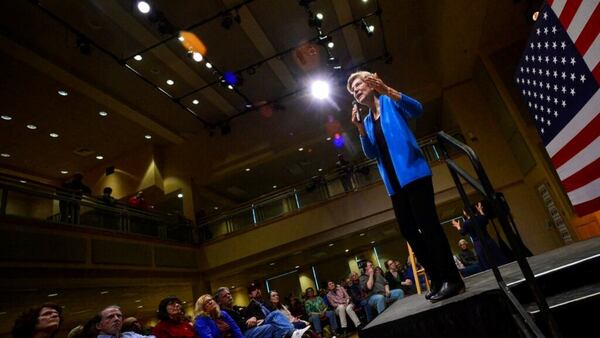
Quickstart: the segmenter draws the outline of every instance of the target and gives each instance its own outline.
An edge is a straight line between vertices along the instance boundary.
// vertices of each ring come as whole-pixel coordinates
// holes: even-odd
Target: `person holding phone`
[[[361,71],[350,75],[347,82],[347,89],[358,103],[369,108],[369,112],[364,118],[360,118],[358,108],[355,104],[352,110],[352,121],[358,129],[363,150],[368,158],[377,160],[379,171],[392,202],[394,212],[402,234],[410,244],[417,256],[431,278],[432,288],[425,296],[433,303],[456,295],[464,291],[465,286],[455,265],[447,238],[440,224],[435,205],[431,171],[414,135],[409,128],[408,120],[420,116],[423,109],[420,102],[386,85],[376,73]]]

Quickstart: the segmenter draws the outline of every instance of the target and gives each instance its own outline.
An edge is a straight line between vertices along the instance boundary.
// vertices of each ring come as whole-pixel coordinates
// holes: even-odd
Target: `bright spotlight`
[[[203,56],[198,52],[193,52],[192,56],[193,60],[197,62],[201,62],[203,60]]]
[[[329,97],[330,88],[328,83],[324,81],[320,80],[317,80],[312,83],[311,90],[313,96],[318,99],[324,99],[328,97]]]
[[[151,8],[149,4],[145,1],[138,1],[137,6],[138,9],[141,13],[146,14],[150,12]]]

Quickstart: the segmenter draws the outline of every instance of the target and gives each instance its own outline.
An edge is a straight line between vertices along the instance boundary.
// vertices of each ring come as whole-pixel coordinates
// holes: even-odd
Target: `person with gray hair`
[[[353,95],[355,102],[352,111],[352,121],[357,127],[364,153],[368,158],[377,160],[379,171],[392,202],[394,212],[402,233],[431,277],[432,287],[425,297],[433,303],[456,295],[465,291],[465,285],[454,263],[449,243],[439,221],[435,204],[431,170],[407,121],[421,115],[423,110],[421,103],[405,94],[385,84],[376,73],[361,71],[350,75],[347,82],[347,90]],[[363,119],[358,108],[359,104],[369,108],[369,112]]]
[[[474,252],[469,249],[467,240],[463,239],[459,239],[458,245],[460,250],[456,257],[463,267],[462,269],[458,268],[464,277],[480,272],[481,270],[478,259]]]

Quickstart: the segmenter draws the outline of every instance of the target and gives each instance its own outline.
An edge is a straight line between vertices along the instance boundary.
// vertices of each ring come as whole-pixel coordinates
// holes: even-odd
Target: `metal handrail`
[[[511,246],[515,253],[516,259],[544,319],[551,335],[556,338],[562,337],[545,298],[525,257],[522,247],[522,242],[517,231],[514,222],[511,222],[509,207],[502,194],[495,191],[478,157],[473,149],[441,130],[437,135],[438,142],[442,149],[445,161],[467,211],[470,217],[474,217],[474,212],[470,206],[469,200],[460,178],[462,178],[477,191],[482,194],[492,207]],[[491,261],[493,273],[499,286],[520,315],[532,334],[536,337],[545,337],[542,332],[515,297],[506,284],[495,262]],[[477,177],[472,176],[463,169],[453,160],[449,158],[446,143],[468,157]],[[490,257],[490,251],[483,241],[484,256]],[[483,238],[483,230],[479,227],[475,227],[478,237]]]

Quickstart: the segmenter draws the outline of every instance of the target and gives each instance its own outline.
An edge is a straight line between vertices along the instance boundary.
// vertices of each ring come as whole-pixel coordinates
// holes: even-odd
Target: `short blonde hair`
[[[194,311],[197,317],[198,316],[213,317],[210,315],[211,314],[204,311],[204,306],[209,299],[211,299],[215,301],[217,316],[217,318],[221,317],[220,307],[210,294],[207,294],[200,296],[195,304],[195,308]]]
[[[458,243],[458,245],[462,245],[464,243],[468,245],[468,242],[464,239],[460,239]]]
[[[367,71],[357,71],[359,72],[352,73],[349,77],[347,81],[347,90],[352,94],[353,94],[352,85],[353,83],[357,78],[363,80],[368,76],[374,75],[373,74]]]

